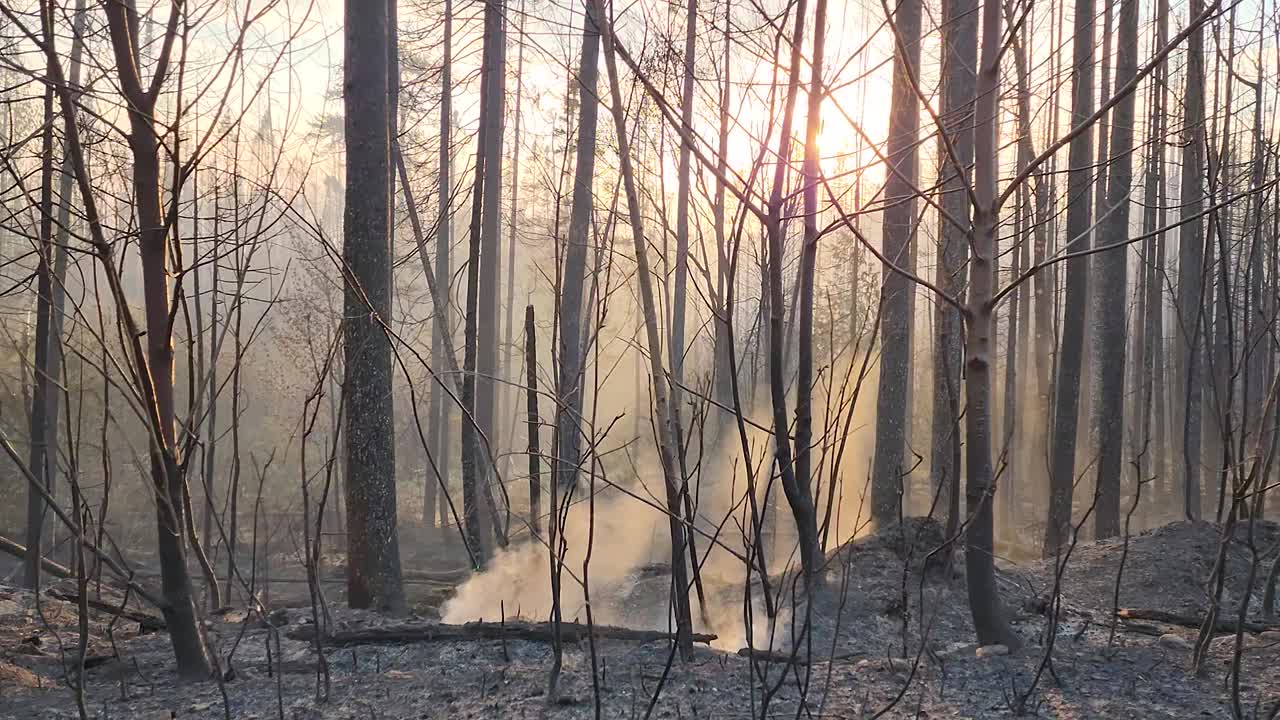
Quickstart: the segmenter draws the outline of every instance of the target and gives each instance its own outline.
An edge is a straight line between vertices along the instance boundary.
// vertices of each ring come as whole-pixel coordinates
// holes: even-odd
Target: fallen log
[[[1144,620],[1191,628],[1199,628],[1203,623],[1203,618],[1183,615],[1155,609],[1123,608],[1117,611],[1117,616],[1124,620]],[[1269,630],[1280,629],[1280,622],[1244,621],[1243,626],[1244,630],[1251,633],[1259,633]],[[1213,632],[1228,632],[1232,633],[1237,631],[1237,622],[1233,619],[1220,617],[1216,620]]]
[[[89,608],[130,621],[139,623],[141,633],[147,633],[163,631],[168,627],[163,617],[137,610],[123,607],[118,603],[111,603],[97,597],[85,597],[85,603]],[[81,600],[77,593],[54,587],[49,589],[48,593],[51,597],[68,602],[77,603]]]
[[[823,655],[812,657],[807,657],[799,653],[794,654],[790,653],[748,648],[744,647],[737,651],[738,656],[763,662],[804,666],[812,664],[819,664],[829,662],[839,662],[866,656],[861,652],[851,652],[838,654],[833,656]]]
[[[87,533],[83,532],[78,522],[65,510],[59,506],[44,484],[37,480],[24,463],[22,458],[0,428],[0,447],[25,477],[29,488],[40,494],[46,505],[80,541],[83,547],[91,552],[108,568],[114,572],[139,596],[155,607],[163,607],[164,603],[160,596],[135,583],[132,573],[126,571],[108,554],[91,542]]]
[[[364,644],[403,644],[427,642],[503,639],[551,642],[554,638],[554,629],[552,623],[504,622],[473,622],[464,624],[424,623],[408,623],[330,631],[324,642],[331,647]],[[580,644],[591,635],[598,639],[624,640],[638,642],[670,641],[677,639],[673,633],[597,625],[590,628],[582,623],[563,622],[560,627],[563,641]],[[286,637],[296,640],[313,640],[316,626],[308,624],[299,626],[286,632]],[[716,639],[716,635],[693,633],[692,641],[706,644]]]
[[[0,551],[24,560],[28,552],[25,546],[4,536],[0,535]],[[44,571],[56,577],[63,578],[69,578],[74,576],[73,571],[66,567],[48,558],[42,558],[41,564]]]

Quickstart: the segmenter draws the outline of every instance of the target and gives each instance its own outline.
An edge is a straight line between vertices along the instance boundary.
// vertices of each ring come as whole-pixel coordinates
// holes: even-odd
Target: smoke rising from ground
[[[562,532],[565,551],[561,593],[563,619],[586,623],[587,592],[583,588],[583,561],[591,552],[587,579],[593,623],[662,630],[673,627],[670,616],[669,536],[661,474],[647,438],[640,438],[639,446],[651,449],[636,459],[632,480],[622,489],[596,478],[594,509],[587,495],[592,481],[583,470]],[[696,630],[717,634],[717,646],[735,650],[747,644],[744,599],[748,573],[743,560],[753,542],[750,507],[745,496],[748,480],[738,428],[727,423],[714,443],[709,422],[704,452],[691,484],[697,506],[696,543],[707,603],[700,609],[695,591],[689,592]],[[552,617],[551,562],[546,541],[523,541],[494,556],[486,571],[468,580],[442,608],[442,621],[450,623],[517,617],[542,621]],[[828,491],[833,476],[836,484],[830,516],[828,551],[866,530],[866,473],[874,443],[870,420],[874,412],[874,374],[863,382],[862,394],[847,421],[851,429],[836,472],[830,472],[839,447],[825,447],[822,481],[816,489],[819,519],[826,515]],[[797,569],[795,528],[777,479],[770,482],[767,461],[772,452],[770,433],[748,423],[747,437],[763,526],[767,569],[771,577]],[[754,646],[779,645],[780,638],[769,639],[770,628],[757,579],[753,572],[752,602]],[[837,436],[850,411],[847,407],[819,407],[834,425],[829,434]],[[774,627],[786,628],[790,599],[784,597]],[[757,408],[761,426],[767,427],[767,408]],[[849,372],[857,373],[861,363],[853,363]],[[767,484],[771,504],[764,502]]]

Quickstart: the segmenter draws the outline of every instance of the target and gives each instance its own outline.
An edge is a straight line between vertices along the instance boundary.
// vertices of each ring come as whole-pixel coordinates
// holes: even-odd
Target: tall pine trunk
[[[452,231],[451,199],[452,47],[452,0],[444,0],[439,133],[438,208],[434,270],[437,287],[433,312],[436,318],[432,335],[432,363],[438,375],[446,365],[445,335],[449,332],[450,293],[449,286]],[[429,409],[431,448],[439,478],[429,476],[424,479],[423,521],[429,527],[435,526],[436,508],[440,507],[439,523],[442,527],[447,521],[441,500],[448,485],[451,449],[451,415],[446,383],[437,378],[431,389]]]
[[[1205,138],[1204,131],[1204,88],[1203,27],[1197,26],[1188,39],[1185,92],[1183,98],[1182,156],[1178,269],[1175,324],[1176,376],[1175,384],[1176,432],[1179,436],[1184,513],[1187,519],[1198,520],[1201,516],[1201,462],[1203,313],[1205,257],[1202,211]],[[1189,18],[1196,19],[1203,11],[1203,0],[1189,0]]]
[[[557,381],[556,436],[553,445],[557,450],[553,458],[554,478],[562,497],[576,486],[580,460],[583,396],[583,299],[592,229],[593,187],[599,103],[595,101],[598,95],[600,29],[593,5],[589,3],[583,28],[580,67],[577,75],[580,97],[576,156],[569,224],[561,283],[559,306],[559,373]],[[559,508],[552,507],[551,529],[554,537]]]
[[[966,222],[970,217],[971,204],[965,190],[969,185],[969,168],[974,156],[973,110],[975,97],[978,48],[978,2],[974,0],[945,0],[943,4],[943,47],[941,116],[954,157],[943,151],[940,204],[950,218]],[[961,311],[945,302],[935,302],[934,374],[931,464],[931,485],[940,492],[939,505],[946,517],[947,537],[953,537],[960,525],[960,475],[961,464],[960,407],[964,333]],[[958,227],[946,217],[941,221],[939,259],[936,272],[936,286],[955,297],[963,297],[969,246],[968,227]]]
[[[36,351],[30,429],[31,446],[29,467],[36,480],[43,483],[51,496],[55,495],[62,358],[62,333],[65,303],[65,282],[68,260],[74,168],[64,144],[57,194],[58,210],[56,227],[52,227],[52,197],[42,199],[40,236],[42,244],[38,269]],[[26,554],[24,561],[23,587],[38,589],[41,563],[46,507],[42,497],[32,488],[28,488]],[[70,90],[79,93],[86,18],[85,0],[76,1],[69,69]],[[49,177],[42,177],[42,193],[52,192],[53,144],[54,123],[53,90],[51,86],[46,93],[47,146],[44,150],[44,169]]]
[[[1145,168],[1142,231],[1150,235],[1142,244],[1142,328],[1134,364],[1139,377],[1136,383],[1138,407],[1132,413],[1136,418],[1133,445],[1140,454],[1140,478],[1152,473],[1161,485],[1168,486],[1167,470],[1166,421],[1161,400],[1165,396],[1163,352],[1164,336],[1164,277],[1163,266],[1164,232],[1156,232],[1165,222],[1165,146],[1168,122],[1165,110],[1167,103],[1167,63],[1162,62],[1155,71],[1147,130],[1148,153]],[[1155,48],[1163,47],[1168,41],[1168,0],[1159,0],[1156,9],[1157,26]]]
[[[484,72],[488,77],[484,100],[487,112],[481,122],[487,126],[485,140],[478,150],[484,155],[485,179],[483,186],[478,287],[475,381],[475,418],[488,450],[487,456],[493,456],[498,446],[496,414],[497,373],[499,369],[499,349],[498,344],[501,247],[501,219],[506,60],[506,5],[505,0],[486,0],[484,10]],[[476,468],[481,498],[487,512],[496,517],[496,504],[493,497],[493,486],[499,479],[492,476],[494,469],[487,461]],[[493,530],[498,543],[505,545],[507,529],[495,522]]]
[[[396,509],[392,347],[386,326],[391,324],[392,291],[391,214],[391,132],[389,40],[393,35],[388,0],[366,3],[348,0],[345,13],[344,88],[346,163],[343,261],[349,274],[344,285],[344,402],[348,544],[348,602],[351,607],[403,612],[406,606],[401,578]]]
[[[1129,216],[1136,93],[1128,93],[1115,105],[1111,133],[1110,148],[1114,157],[1109,163],[1105,215],[1100,224],[1099,247],[1114,245],[1115,249],[1094,256],[1095,281],[1093,315],[1093,344],[1096,372],[1092,422],[1093,444],[1098,453],[1095,493],[1097,498],[1095,536],[1103,539],[1120,533],[1120,503],[1125,405],[1124,376],[1126,357],[1125,313],[1116,310],[1127,304]],[[1138,0],[1122,0],[1118,24],[1116,86],[1124,87],[1136,76],[1138,39]]]
[[[1055,389],[1049,507],[1043,553],[1051,557],[1069,540],[1072,509],[1072,493],[1075,477],[1078,413],[1090,261],[1087,255],[1066,260],[1066,294]],[[1070,144],[1067,191],[1066,252],[1079,253],[1090,247],[1090,192],[1093,158],[1092,128],[1075,135]],[[1073,64],[1071,125],[1075,128],[1094,113],[1094,46],[1095,0],[1075,0],[1075,34],[1073,40]]]
[[[910,314],[909,282],[903,274],[885,266],[882,271],[880,343],[881,350],[876,411],[876,446],[872,470],[872,517],[882,527],[897,520],[905,484],[903,459],[910,412],[907,406],[913,319]],[[915,196],[917,192],[917,139],[919,127],[919,102],[913,82],[919,68],[922,7],[922,0],[899,0],[892,20],[896,27],[893,84],[886,154],[888,165],[884,196],[883,249],[888,262],[902,269],[910,264],[915,220]]]
[[[512,404],[511,429],[513,436],[518,422],[518,413],[514,411],[518,394],[515,390],[519,380],[511,375],[512,358],[518,354],[515,343],[515,322],[514,311],[516,276],[515,270],[518,220],[520,208],[520,175],[523,81],[525,46],[526,3],[522,0],[518,14],[520,19],[517,33],[519,46],[516,69],[515,103],[513,113],[512,167],[510,181],[510,198],[511,206],[508,218],[507,239],[507,269],[503,353],[503,364],[501,376],[511,386],[504,389],[502,395],[509,398]]]

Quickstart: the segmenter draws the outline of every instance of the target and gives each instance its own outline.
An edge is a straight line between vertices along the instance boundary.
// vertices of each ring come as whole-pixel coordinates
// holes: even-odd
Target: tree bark
[[[397,533],[391,341],[382,324],[391,322],[392,283],[390,194],[391,172],[389,39],[394,36],[386,2],[363,3],[347,0],[345,18],[344,91],[346,159],[347,164],[343,259],[350,275],[344,285],[344,401],[348,543],[348,603],[352,607],[403,613],[406,606],[401,576]]]
[[[1107,196],[1098,245],[1114,245],[1116,249],[1094,256],[1095,285],[1094,289],[1093,340],[1096,389],[1093,398],[1092,443],[1097,451],[1095,538],[1115,537],[1120,531],[1120,504],[1125,405],[1124,378],[1126,355],[1125,313],[1116,310],[1127,304],[1129,218],[1136,95],[1128,92],[1114,108],[1110,144],[1112,158],[1108,167]],[[1136,76],[1138,39],[1138,0],[1122,0],[1118,19],[1116,87],[1124,87]]]
[[[600,27],[593,3],[588,3],[582,34],[581,62],[578,74],[579,111],[574,179],[559,305],[559,375],[557,383],[556,432],[554,466],[554,479],[562,496],[576,486],[580,462],[581,432],[583,397],[583,294],[585,285],[588,247],[591,243],[594,176],[598,117],[598,70]],[[552,507],[553,524],[559,509]]]
[[[525,351],[526,383],[528,480],[530,501],[529,516],[530,528],[535,537],[541,537],[541,484],[540,417],[538,408],[536,332],[534,306],[531,304],[526,306],[525,319]]]
[[[1075,477],[1079,396],[1085,334],[1085,317],[1088,300],[1089,256],[1066,260],[1066,293],[1055,390],[1049,508],[1043,552],[1046,557],[1052,557],[1069,540],[1072,510],[1072,494]],[[1076,135],[1070,143],[1068,163],[1067,252],[1078,253],[1090,248],[1090,185],[1092,181],[1093,146],[1092,128]],[[1072,128],[1077,126],[1094,114],[1094,47],[1095,0],[1075,0],[1075,33],[1073,41]]]
[[[1022,643],[1011,629],[999,595],[994,572],[992,499],[995,487],[992,457],[991,416],[991,357],[993,341],[992,304],[998,223],[996,189],[999,160],[996,128],[999,94],[999,53],[1001,33],[1001,0],[986,0],[983,9],[983,38],[975,101],[974,174],[975,205],[972,233],[972,268],[966,312],[965,350],[966,497],[970,521],[965,534],[967,591],[976,634],[980,645],[1003,644],[1015,651]]]
[[[445,0],[443,22],[439,140],[438,213],[436,229],[436,247],[434,276],[438,281],[433,311],[437,318],[432,334],[432,362],[438,373],[446,365],[445,336],[449,331],[450,293],[449,286],[452,233],[451,196],[452,49],[452,0]],[[439,521],[442,526],[447,520],[440,502],[444,497],[438,485],[447,486],[449,476],[451,441],[451,413],[444,382],[437,378],[431,390],[429,416],[431,420],[432,452],[440,478],[427,477],[424,481],[424,499],[423,518],[428,527],[435,527],[436,507],[441,506]]]
[[[941,205],[950,217],[967,220],[970,216],[971,204],[965,194],[974,153],[973,113],[978,51],[978,2],[974,0],[946,0],[943,4],[943,48],[941,116],[954,156],[942,151]],[[930,473],[932,486],[939,494],[938,506],[945,513],[947,537],[954,537],[960,525],[960,465],[961,459],[960,410],[961,376],[963,357],[963,317],[959,310],[944,302],[936,302],[935,313],[933,411]],[[940,248],[935,280],[938,287],[956,297],[963,297],[969,248],[968,228],[958,227],[944,218],[940,222]]]
[[[898,518],[905,484],[903,459],[910,412],[907,406],[912,336],[908,280],[900,273],[885,266],[882,272],[880,341],[881,351],[876,412],[876,444],[872,472],[872,517],[883,528]],[[893,84],[888,137],[885,153],[889,165],[884,194],[885,207],[883,221],[884,253],[889,262],[901,268],[909,263],[915,219],[915,196],[917,192],[917,146],[919,125],[919,101],[913,83],[919,68],[922,8],[922,0],[899,0],[893,20],[896,25]]]
[[[477,149],[485,156],[485,181],[483,188],[480,259],[477,310],[478,316],[477,355],[475,367],[475,417],[482,435],[490,450],[497,447],[496,400],[497,387],[495,381],[499,367],[499,349],[498,344],[501,247],[501,215],[506,62],[505,0],[486,0],[484,10],[484,71],[488,76],[485,103],[487,112],[481,121],[488,126],[484,144]],[[497,507],[493,497],[493,486],[501,482],[488,462],[477,467],[480,496],[488,514],[493,514]],[[499,544],[505,545],[506,527],[497,526],[492,529]]]
[[[1176,303],[1175,347],[1178,352],[1175,365],[1176,419],[1181,439],[1178,444],[1181,453],[1184,514],[1189,521],[1201,518],[1201,431],[1203,318],[1202,305],[1204,294],[1204,228],[1201,216],[1204,193],[1203,181],[1205,140],[1204,129],[1204,89],[1203,26],[1197,26],[1188,39],[1183,115],[1180,209],[1178,280]],[[1203,0],[1189,0],[1189,17],[1196,18],[1203,12]]]
[[[37,284],[34,366],[32,370],[33,384],[28,430],[30,439],[28,465],[42,488],[51,494],[55,493],[56,444],[51,445],[48,437],[51,424],[56,427],[57,411],[56,369],[52,367],[50,354],[55,341],[52,336],[53,236],[53,116],[54,88],[46,84],[43,101],[43,124],[41,150]],[[30,550],[23,562],[23,587],[38,591],[41,583],[41,562],[44,544],[46,507],[42,495],[35,486],[27,487],[26,544]],[[52,17],[43,20],[52,25]]]

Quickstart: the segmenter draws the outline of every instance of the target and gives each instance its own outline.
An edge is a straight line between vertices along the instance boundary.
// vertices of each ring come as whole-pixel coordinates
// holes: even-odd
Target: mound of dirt
[[[946,547],[943,527],[936,519],[913,517],[850,542],[829,555],[823,579],[806,595],[795,575],[774,580],[774,590],[781,593],[786,632],[778,634],[779,646],[791,649],[797,639],[816,656],[899,656],[926,637],[946,642],[971,636],[972,626],[967,607],[959,546]],[[811,635],[808,639],[799,634],[807,619]]]
[[[1119,607],[1144,608],[1185,615],[1200,615],[1213,597],[1213,587],[1210,582],[1221,551],[1222,527],[1214,523],[1181,521],[1173,523],[1130,537],[1127,543],[1121,538],[1078,544],[1069,556],[1061,581],[1062,596],[1067,605],[1108,612],[1113,608],[1117,581],[1119,576]],[[1258,520],[1254,525],[1253,540],[1261,561],[1251,588],[1246,588],[1253,559],[1247,544],[1249,532],[1248,524],[1238,524],[1225,553],[1223,607],[1235,608],[1246,591],[1252,594],[1251,607],[1255,613],[1260,611],[1266,573],[1274,559],[1268,554],[1280,540],[1280,524]],[[1053,592],[1056,563],[1053,559],[1026,566],[1026,575],[1011,569],[1011,576],[1027,579],[1038,597],[1047,597]]]

